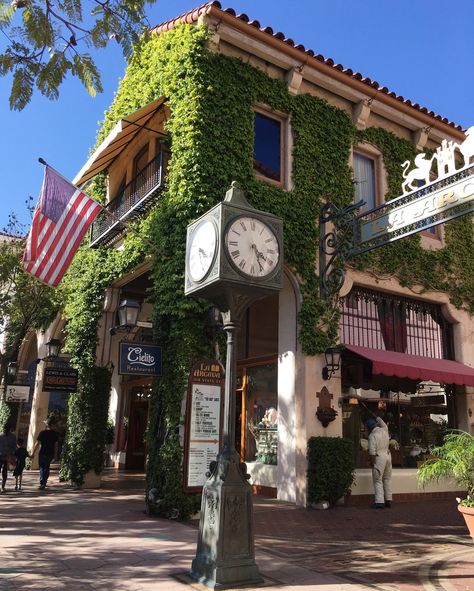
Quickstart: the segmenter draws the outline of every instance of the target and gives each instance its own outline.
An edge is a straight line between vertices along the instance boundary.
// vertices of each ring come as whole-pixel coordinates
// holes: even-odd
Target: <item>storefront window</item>
[[[455,415],[453,405],[454,397],[450,389],[441,387],[439,384],[421,383],[416,394],[397,392],[367,390],[348,388],[344,394],[342,410],[343,426],[343,436],[353,440],[355,445],[355,461],[358,468],[370,468],[368,452],[368,433],[364,423],[371,416],[364,406],[384,420],[389,428],[392,463],[394,467],[416,468],[424,461],[429,458],[433,447],[441,444],[447,428],[453,426],[451,418]]]
[[[245,368],[244,380],[245,386],[242,391],[243,403],[242,413],[245,418],[245,423],[242,430],[243,446],[243,456],[246,461],[251,462],[255,461],[266,464],[277,465],[278,431],[278,406],[277,383],[277,362]]]

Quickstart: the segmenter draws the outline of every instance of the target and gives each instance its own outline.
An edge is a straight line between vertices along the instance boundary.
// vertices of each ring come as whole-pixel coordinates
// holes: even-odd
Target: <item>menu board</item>
[[[223,407],[223,393],[224,371],[222,366],[217,360],[205,360],[196,364],[190,372],[186,410],[185,465],[185,490],[197,492],[201,490],[205,482],[210,463],[215,461],[220,448]]]

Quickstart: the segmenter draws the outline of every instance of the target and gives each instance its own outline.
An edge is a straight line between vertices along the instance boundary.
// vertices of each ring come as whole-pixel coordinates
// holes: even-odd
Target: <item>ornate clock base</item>
[[[191,575],[194,579],[213,589],[223,589],[239,585],[254,585],[264,581],[259,574],[254,555],[253,512],[251,488],[247,480],[246,466],[240,462],[239,456],[234,449],[229,451],[224,449],[212,467],[212,472],[203,489],[201,509],[201,517],[196,555],[193,561]]]

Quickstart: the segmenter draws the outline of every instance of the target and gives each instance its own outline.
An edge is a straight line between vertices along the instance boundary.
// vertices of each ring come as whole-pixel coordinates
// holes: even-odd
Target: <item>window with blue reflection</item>
[[[256,173],[276,181],[281,181],[281,122],[256,112],[254,115],[254,169]]]

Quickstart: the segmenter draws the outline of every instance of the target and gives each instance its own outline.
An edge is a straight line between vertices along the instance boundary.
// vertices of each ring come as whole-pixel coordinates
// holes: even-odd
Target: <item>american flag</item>
[[[51,168],[46,166],[43,184],[39,200],[34,213],[32,224],[28,237],[23,258],[23,264],[26,271],[44,283],[53,287],[58,285],[70,264],[87,230],[101,209],[101,205],[90,198]]]

